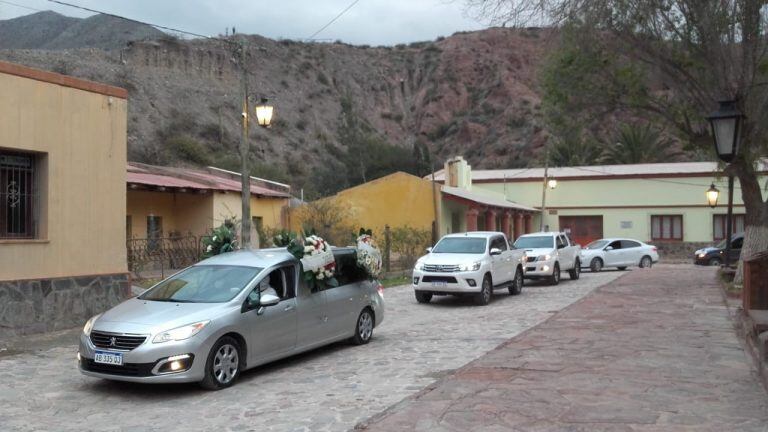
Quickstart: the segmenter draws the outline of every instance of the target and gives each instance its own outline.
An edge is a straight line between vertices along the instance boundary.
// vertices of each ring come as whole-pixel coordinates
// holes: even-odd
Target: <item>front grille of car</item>
[[[459,265],[435,265],[425,264],[424,267],[424,271],[429,272],[445,272],[443,273],[459,272],[460,268]]]
[[[82,357],[80,363],[83,370],[96,373],[124,376],[142,377],[151,376],[154,363],[128,363],[121,365],[113,365],[97,363],[94,360]]]
[[[101,348],[105,348],[124,351],[130,351],[141,345],[146,340],[146,336],[138,335],[122,335],[96,331],[92,331],[90,335],[90,339],[94,346]]]
[[[532,262],[536,261],[537,257],[535,256],[528,256],[527,258],[527,262]]]
[[[457,281],[455,277],[449,276],[423,276],[422,281],[423,282],[425,283],[430,282],[440,282],[453,283],[457,283]]]
[[[526,267],[525,271],[527,272],[536,271],[536,267]]]

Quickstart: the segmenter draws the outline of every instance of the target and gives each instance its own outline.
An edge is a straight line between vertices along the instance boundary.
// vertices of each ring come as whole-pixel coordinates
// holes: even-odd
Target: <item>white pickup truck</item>
[[[559,232],[540,232],[521,235],[514,244],[516,248],[524,250],[526,255],[525,274],[525,279],[540,279],[545,278],[553,285],[557,285],[560,281],[560,274],[563,270],[568,271],[570,278],[574,280],[579,279],[581,266],[580,261],[580,246],[573,243],[565,233]]]
[[[427,250],[428,254],[417,260],[413,273],[413,284],[416,300],[420,303],[428,303],[434,295],[471,295],[477,305],[485,305],[489,303],[494,290],[508,289],[510,296],[521,293],[523,282],[524,251],[512,248],[502,232],[468,232],[444,236],[434,247]]]

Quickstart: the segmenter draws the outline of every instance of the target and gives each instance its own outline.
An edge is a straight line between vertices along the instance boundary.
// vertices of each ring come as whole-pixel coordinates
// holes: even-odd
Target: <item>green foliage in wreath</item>
[[[282,229],[274,233],[272,240],[275,247],[289,247],[294,241],[297,237],[296,233],[285,229]]]
[[[206,258],[224,253],[233,251],[239,248],[236,236],[236,221],[233,219],[226,219],[223,224],[218,227],[211,230],[210,235],[202,239],[204,250],[203,256]]]

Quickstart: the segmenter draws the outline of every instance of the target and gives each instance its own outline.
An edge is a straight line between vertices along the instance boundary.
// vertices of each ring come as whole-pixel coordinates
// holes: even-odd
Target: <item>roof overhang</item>
[[[442,195],[447,199],[461,203],[471,207],[484,207],[502,210],[533,213],[539,213],[540,209],[523,205],[507,200],[502,197],[494,196],[472,192],[467,190],[448,186],[441,186]]]

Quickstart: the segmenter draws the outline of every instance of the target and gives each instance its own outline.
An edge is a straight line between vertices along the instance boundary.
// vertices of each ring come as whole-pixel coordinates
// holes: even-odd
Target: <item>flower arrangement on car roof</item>
[[[297,237],[296,233],[285,229],[280,230],[275,232],[272,238],[272,241],[275,247],[288,247]]]
[[[207,258],[239,249],[239,246],[236,233],[237,231],[237,221],[233,219],[226,219],[223,224],[218,227],[211,230],[210,235],[202,238],[202,242],[204,247],[204,252],[203,256]]]
[[[369,279],[376,279],[380,274],[382,267],[382,255],[377,245],[372,236],[372,230],[361,228],[356,240],[357,248],[357,265],[366,271]]]
[[[322,238],[310,232],[294,239],[287,247],[288,251],[301,262],[304,272],[304,279],[312,286],[320,284],[330,287],[338,286],[338,283],[334,276],[336,265],[334,257],[329,244]]]

